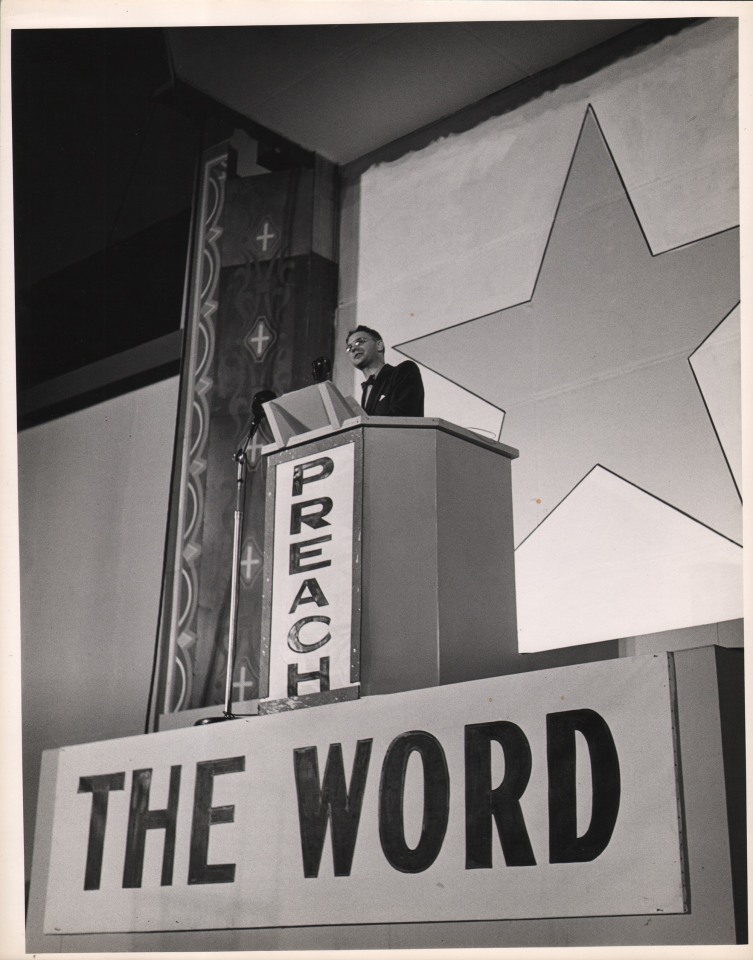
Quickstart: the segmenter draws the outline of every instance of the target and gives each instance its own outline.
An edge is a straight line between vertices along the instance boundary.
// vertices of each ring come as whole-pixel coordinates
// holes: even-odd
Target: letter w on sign
[[[342,748],[340,743],[331,744],[328,755],[323,783],[319,779],[318,754],[316,746],[294,749],[294,763],[304,874],[306,878],[318,876],[327,828],[327,822],[331,822],[331,836],[334,872],[335,876],[350,876],[372,746],[372,739],[358,740],[351,777],[350,788],[346,787]]]

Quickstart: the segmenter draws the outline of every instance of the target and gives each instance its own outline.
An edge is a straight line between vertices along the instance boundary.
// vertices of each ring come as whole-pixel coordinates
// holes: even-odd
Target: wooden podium
[[[517,652],[510,461],[519,455],[514,449],[437,418],[368,418],[354,402],[341,396],[330,382],[309,387],[264,405],[276,443],[267,446],[267,491],[260,711],[265,712],[359,696],[397,692],[501,675],[506,661]]]

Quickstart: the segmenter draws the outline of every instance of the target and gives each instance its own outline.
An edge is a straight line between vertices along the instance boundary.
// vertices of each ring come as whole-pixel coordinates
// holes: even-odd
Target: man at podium
[[[422,417],[424,410],[424,390],[420,370],[413,361],[407,360],[395,367],[384,362],[385,345],[381,336],[375,329],[360,325],[346,335],[346,351],[353,365],[363,373],[361,406],[369,416]]]

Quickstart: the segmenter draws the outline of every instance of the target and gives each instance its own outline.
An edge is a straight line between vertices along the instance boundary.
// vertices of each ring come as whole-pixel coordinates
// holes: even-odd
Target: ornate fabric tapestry
[[[228,179],[226,152],[206,156],[192,255],[194,274],[185,336],[181,394],[159,638],[159,683],[156,711],[162,713],[224,703],[225,692],[236,479],[235,453],[248,433],[253,396],[261,389],[271,389],[278,395],[311,383],[311,361],[318,355],[330,356],[336,291],[336,267],[311,250],[314,171],[301,169],[238,179]],[[232,700],[249,700],[258,694],[259,636],[263,579],[264,470],[261,448],[271,440],[263,425],[248,447],[243,530],[241,535],[237,645]]]

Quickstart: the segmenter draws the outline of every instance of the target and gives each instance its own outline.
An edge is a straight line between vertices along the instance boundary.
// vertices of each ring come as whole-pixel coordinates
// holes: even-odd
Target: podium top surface
[[[358,428],[404,430],[437,430],[454,436],[502,455],[512,460],[520,456],[517,449],[469,429],[439,418],[399,417],[375,417],[364,414],[346,419],[337,427],[329,426],[319,428],[293,436],[284,444],[277,442],[266,445],[262,450],[262,454],[271,454],[320,439],[326,436],[336,435]]]
[[[369,417],[352,397],[344,396],[332,382],[325,381],[286,394],[262,404],[274,437],[274,442],[262,448],[262,454],[272,454],[356,428],[402,430],[426,430],[441,431],[511,459],[517,458],[519,454],[517,450],[479,432],[437,418],[415,417]]]

